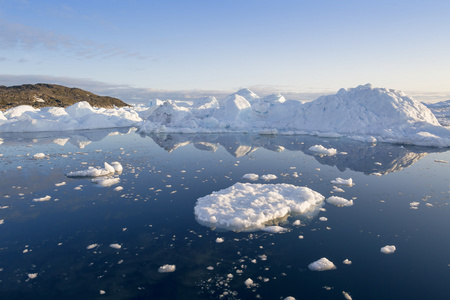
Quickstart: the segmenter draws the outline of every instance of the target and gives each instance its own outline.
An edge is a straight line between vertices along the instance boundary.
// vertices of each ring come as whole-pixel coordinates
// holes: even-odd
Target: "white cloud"
[[[62,50],[67,53],[72,53],[76,56],[88,59],[96,58],[127,57],[142,59],[147,58],[144,55],[124,48],[103,44],[88,40],[81,40],[65,35],[59,34],[55,32],[32,27],[17,23],[13,23],[0,20],[0,49],[11,50],[15,49],[28,51],[41,48],[52,51]]]

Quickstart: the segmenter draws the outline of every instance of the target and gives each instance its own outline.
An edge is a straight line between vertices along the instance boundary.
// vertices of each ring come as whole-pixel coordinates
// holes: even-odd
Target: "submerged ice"
[[[198,199],[194,209],[195,217],[200,224],[214,228],[237,231],[251,231],[263,229],[286,218],[291,215],[312,215],[315,211],[322,206],[324,198],[321,194],[306,187],[299,187],[288,184],[263,184],[237,183],[226,189],[218,191],[204,197]],[[273,232],[273,227],[266,230]]]

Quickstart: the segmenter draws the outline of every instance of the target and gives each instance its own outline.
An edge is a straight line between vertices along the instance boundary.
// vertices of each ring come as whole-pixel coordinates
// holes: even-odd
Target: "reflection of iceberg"
[[[312,190],[306,187],[299,187],[288,184],[263,184],[237,183],[226,189],[219,191],[198,199],[194,209],[196,220],[202,225],[214,228],[236,231],[251,231],[263,229],[268,225],[274,225],[292,215],[301,215],[305,217],[317,214],[318,210],[323,204],[324,197],[319,193]]]
[[[66,145],[68,142],[81,149],[90,143],[100,141],[106,137],[113,135],[125,135],[133,132],[137,129],[133,127],[125,127],[121,128],[89,130],[65,131],[43,132],[5,133],[0,133],[1,139],[4,140],[4,146],[12,146],[26,143],[38,145],[43,144],[56,144],[62,146]]]
[[[345,138],[333,139],[328,139],[312,136],[271,136],[252,134],[168,134],[160,135],[150,134],[151,138],[168,152],[185,145],[194,144],[198,150],[215,151],[219,145],[235,157],[246,156],[260,148],[278,152],[285,150],[292,151],[301,151],[312,156],[321,164],[335,166],[341,171],[348,169],[367,174],[377,173],[384,174],[401,170],[415,163],[429,153],[446,151],[444,149],[413,146],[402,146],[390,144],[368,144]],[[323,145],[327,148],[337,149],[337,154],[333,156],[319,156],[309,149],[316,145]]]

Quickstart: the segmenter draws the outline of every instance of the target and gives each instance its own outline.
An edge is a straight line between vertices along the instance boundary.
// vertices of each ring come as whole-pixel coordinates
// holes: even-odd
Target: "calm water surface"
[[[450,193],[450,151],[443,149],[383,144],[375,145],[344,139],[329,139],[305,136],[215,135],[168,135],[140,136],[131,129],[52,133],[0,135],[0,219],[5,221],[0,226],[0,299],[255,299],[283,299],[289,295],[299,299],[345,299],[342,292],[347,292],[354,299],[447,299],[450,292]],[[194,209],[197,199],[240,182],[245,173],[275,174],[278,178],[270,182],[307,186],[327,197],[335,195],[354,200],[352,207],[337,207],[326,202],[316,217],[302,220],[301,226],[293,226],[294,217],[279,223],[290,230],[286,233],[217,231],[201,225],[195,220]],[[68,178],[64,174],[119,160],[124,168],[118,184],[103,188],[88,178]],[[325,256],[336,265],[337,269],[323,272],[311,272],[307,265]],[[353,179],[355,186],[342,186],[344,193],[332,193],[333,185],[329,182],[337,177]],[[317,144],[340,151],[336,156],[318,156],[307,149]],[[157,268],[166,264],[177,265],[174,273],[159,273]],[[397,251],[389,255],[380,253],[380,247],[395,244]],[[32,159],[35,153],[47,154],[45,159]],[[49,195],[50,201],[36,202],[32,200]],[[244,282],[250,277],[254,284],[247,287]],[[110,244],[120,244],[120,249],[111,248]],[[418,202],[417,209],[411,209],[412,202]],[[342,263],[346,259],[353,262],[349,265]],[[223,238],[224,242],[216,243],[216,238]]]

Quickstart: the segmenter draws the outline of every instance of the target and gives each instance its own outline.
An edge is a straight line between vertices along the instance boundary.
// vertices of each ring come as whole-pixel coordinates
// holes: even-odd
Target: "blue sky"
[[[34,83],[26,81],[52,81],[69,85],[97,85],[106,87],[166,90],[234,90],[245,87],[278,91],[315,92],[335,92],[342,87],[348,88],[369,82],[376,86],[398,89],[417,94],[450,97],[450,17],[450,0],[415,1],[411,0],[345,1],[231,0],[179,1],[171,0],[147,1],[81,0],[75,1],[53,0],[0,0],[0,84]]]

